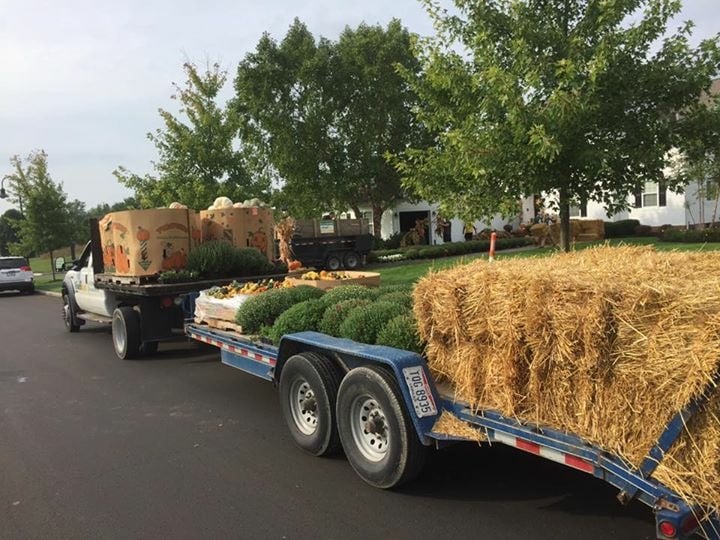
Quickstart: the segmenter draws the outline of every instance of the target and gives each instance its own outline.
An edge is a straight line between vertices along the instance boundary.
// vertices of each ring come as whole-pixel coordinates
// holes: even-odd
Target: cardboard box
[[[293,277],[286,277],[286,280],[296,286],[304,285],[311,286],[326,290],[341,286],[350,285],[360,285],[368,287],[380,287],[380,274],[375,272],[349,271],[343,272],[351,277],[349,279],[335,280],[305,280]]]
[[[200,212],[202,234],[200,238],[202,242],[217,240],[225,241],[239,247],[252,247],[257,249],[267,256],[270,261],[274,260],[274,245],[273,238],[274,222],[271,208],[257,207],[248,208],[231,208],[215,210],[205,210]]]
[[[150,209],[146,210],[132,210],[107,214],[99,223],[105,272],[128,276],[142,276],[158,274],[168,270],[179,270],[185,267],[191,246],[192,225],[191,220],[191,211],[184,209]]]

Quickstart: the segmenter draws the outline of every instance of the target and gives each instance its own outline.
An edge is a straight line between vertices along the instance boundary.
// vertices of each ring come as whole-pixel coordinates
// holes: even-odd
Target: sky
[[[411,32],[430,36],[434,29],[419,0],[262,0],[121,0],[0,0],[0,177],[13,172],[8,159],[15,154],[24,157],[37,148],[47,151],[50,174],[55,181],[61,181],[69,199],[80,199],[90,207],[103,202],[114,203],[132,194],[111,175],[120,164],[138,174],[150,173],[157,152],[145,135],[161,126],[158,108],[173,110],[172,82],[184,82],[182,63],[189,61],[202,65],[207,61],[220,63],[229,75],[225,96],[230,96],[232,80],[239,60],[253,50],[264,31],[281,40],[295,17],[299,17],[314,35],[335,39],[346,26],[354,27],[362,22],[385,25],[393,18],[399,18]],[[684,0],[684,9],[672,27],[687,19],[696,22],[693,43],[720,32],[720,0]],[[0,200],[0,214],[11,206]]]

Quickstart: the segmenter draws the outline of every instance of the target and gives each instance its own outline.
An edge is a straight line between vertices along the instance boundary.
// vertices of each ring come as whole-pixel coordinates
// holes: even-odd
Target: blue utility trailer
[[[717,513],[692,507],[677,494],[650,477],[666,452],[680,435],[689,418],[704,405],[705,399],[698,399],[675,416],[639,468],[571,434],[519,422],[491,410],[472,411],[468,404],[455,399],[452,388],[434,383],[423,356],[389,347],[361,344],[315,332],[303,332],[284,336],[278,348],[233,332],[220,331],[192,323],[185,326],[188,337],[219,348],[222,362],[273,383],[278,387],[284,417],[294,440],[304,450],[316,456],[330,455],[343,449],[353,469],[367,483],[380,488],[392,488],[412,479],[420,473],[428,448],[460,439],[433,432],[433,426],[443,411],[450,412],[480,431],[489,443],[502,443],[593,475],[619,488],[618,498],[624,505],[636,498],[654,509],[657,539],[682,539],[700,535],[710,539],[720,539],[720,520]]]

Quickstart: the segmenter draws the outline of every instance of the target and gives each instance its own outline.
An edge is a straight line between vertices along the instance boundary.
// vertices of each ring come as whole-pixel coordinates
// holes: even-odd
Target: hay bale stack
[[[720,253],[658,253],[650,248],[625,247],[615,248],[604,247],[539,259],[512,259],[489,264],[483,260],[428,276],[415,287],[415,312],[430,368],[437,377],[451,381],[459,397],[477,408],[494,408],[504,415],[574,433],[639,465],[674,414],[707,389],[720,366]],[[687,432],[672,448],[654,476],[663,483],[701,505],[720,509],[720,391],[715,389],[709,406],[690,422]]]

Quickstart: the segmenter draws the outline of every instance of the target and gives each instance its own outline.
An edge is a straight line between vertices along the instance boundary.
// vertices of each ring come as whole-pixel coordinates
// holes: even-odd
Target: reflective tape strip
[[[276,359],[271,357],[250,351],[247,349],[222,343],[216,340],[191,332],[188,334],[194,339],[211,345],[232,353],[249,359],[258,362],[266,364],[272,367],[276,366]]]
[[[509,435],[495,431],[494,434],[494,439],[504,444],[515,447],[529,453],[543,457],[550,460],[590,474],[594,473],[595,468],[593,464],[581,458],[571,455],[543,446]]]

